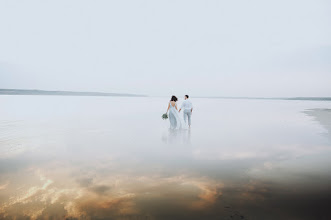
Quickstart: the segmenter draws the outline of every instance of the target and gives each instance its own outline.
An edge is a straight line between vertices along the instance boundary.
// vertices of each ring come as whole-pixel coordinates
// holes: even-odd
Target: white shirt
[[[186,110],[191,110],[193,107],[192,102],[187,99],[185,100],[184,100],[181,106],[181,109]]]

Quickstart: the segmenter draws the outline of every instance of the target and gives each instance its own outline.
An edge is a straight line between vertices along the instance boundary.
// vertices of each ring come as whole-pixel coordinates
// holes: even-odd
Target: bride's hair
[[[171,99],[171,101],[175,101],[176,102],[178,100],[176,96],[172,96]]]

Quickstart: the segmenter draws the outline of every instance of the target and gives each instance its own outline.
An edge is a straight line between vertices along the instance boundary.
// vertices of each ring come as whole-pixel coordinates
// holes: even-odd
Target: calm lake
[[[191,98],[194,107],[191,130],[169,131],[169,121],[160,119],[166,109],[169,98],[151,97],[80,97],[58,96],[0,96],[0,219],[250,219],[331,219],[331,109],[331,102],[323,101],[267,100]],[[184,100],[180,96],[179,105]]]

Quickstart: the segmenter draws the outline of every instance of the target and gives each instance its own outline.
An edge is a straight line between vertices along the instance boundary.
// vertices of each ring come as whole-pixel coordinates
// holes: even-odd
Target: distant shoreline
[[[61,96],[99,96],[108,97],[106,96],[113,97],[159,97],[157,96],[151,96],[134,94],[116,93],[94,92],[85,92],[63,91],[57,91],[39,90],[35,89],[31,90],[27,89],[0,89],[0,95],[38,95]],[[331,101],[331,97],[268,97],[220,97],[197,96],[194,98],[198,98],[221,99],[235,99],[258,100],[288,100],[309,101]]]
[[[114,93],[94,92],[84,92],[64,91],[55,91],[39,90],[35,90],[15,89],[0,89],[0,95],[41,95],[60,96],[111,96],[130,97],[148,97],[145,95],[130,94],[118,93]]]
[[[203,98],[220,99],[245,99],[262,100],[293,100],[310,101],[331,101],[331,97],[273,97],[275,98],[269,97],[271,98],[265,97],[195,97],[198,98]]]
[[[211,97],[213,96],[190,96],[194,98],[213,99],[234,99],[253,100],[285,100],[310,101],[331,101],[331,97],[227,97],[217,96]],[[167,96],[150,96],[153,97],[169,97]]]

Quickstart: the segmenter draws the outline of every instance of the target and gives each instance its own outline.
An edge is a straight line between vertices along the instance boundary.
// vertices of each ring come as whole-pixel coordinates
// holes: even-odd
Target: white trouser
[[[187,121],[187,117],[188,119],[188,125],[191,125],[191,113],[192,115],[191,109],[185,109],[183,113],[184,115],[184,120],[186,125]]]

